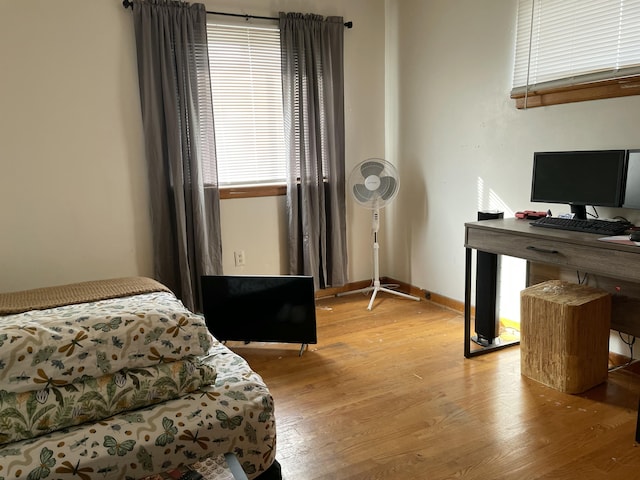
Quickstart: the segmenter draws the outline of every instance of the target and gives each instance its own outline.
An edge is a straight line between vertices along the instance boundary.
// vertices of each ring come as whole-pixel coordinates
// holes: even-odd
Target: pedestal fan
[[[378,242],[379,218],[379,210],[391,202],[396,196],[399,190],[399,179],[397,171],[393,164],[383,159],[372,158],[360,162],[352,171],[349,177],[349,189],[357,203],[364,207],[372,210],[373,248],[373,260],[374,274],[372,286],[344,293],[345,294],[373,292],[367,308],[371,310],[377,294],[380,291],[418,301],[420,298],[382,286],[379,277],[379,246]]]

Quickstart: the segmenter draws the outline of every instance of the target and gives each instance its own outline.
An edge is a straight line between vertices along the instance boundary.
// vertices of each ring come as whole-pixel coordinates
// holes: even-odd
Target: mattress
[[[139,478],[157,472],[192,463],[200,459],[226,452],[235,453],[249,478],[254,478],[274,462],[276,438],[273,400],[261,377],[250,369],[246,361],[216,341],[208,357],[216,366],[217,377],[215,385],[204,387],[182,397],[149,407],[122,413],[101,421],[73,427],[28,440],[8,444],[0,447],[0,478],[22,480],[90,479],[94,478],[111,479]]]
[[[262,379],[245,361],[210,335],[201,316],[188,311],[170,292],[156,291],[141,294],[21,312],[0,317],[0,429],[0,480],[115,479],[141,478],[225,453],[234,453],[250,479],[254,479],[274,462],[276,441],[273,399]]]

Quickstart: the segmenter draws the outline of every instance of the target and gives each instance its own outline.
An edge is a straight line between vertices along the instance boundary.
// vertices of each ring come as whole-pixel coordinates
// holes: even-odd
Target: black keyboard
[[[613,236],[622,234],[630,228],[631,224],[623,221],[599,220],[595,219],[593,220],[571,219],[555,217],[544,217],[530,223],[532,226],[590,233],[598,234],[604,236]]]

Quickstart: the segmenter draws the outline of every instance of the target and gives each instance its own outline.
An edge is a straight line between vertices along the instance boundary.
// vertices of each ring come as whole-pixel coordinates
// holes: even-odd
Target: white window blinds
[[[512,94],[523,92],[527,86],[532,90],[573,85],[640,74],[640,0],[519,0],[516,45]]]
[[[226,25],[209,23],[208,36],[218,174],[218,181],[221,186],[259,184],[284,182],[286,178],[281,70],[280,38],[278,28]]]

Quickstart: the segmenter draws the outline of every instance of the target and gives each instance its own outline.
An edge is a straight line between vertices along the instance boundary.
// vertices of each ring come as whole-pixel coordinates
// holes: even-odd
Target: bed
[[[273,399],[261,377],[251,370],[247,362],[220,343],[208,332],[203,318],[191,312],[163,285],[149,278],[131,277],[0,294],[0,480],[127,479],[142,478],[227,453],[235,454],[249,479],[257,478],[267,471],[274,475],[276,440]]]

